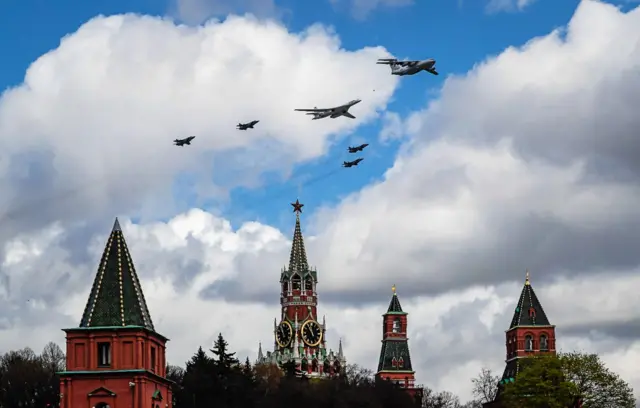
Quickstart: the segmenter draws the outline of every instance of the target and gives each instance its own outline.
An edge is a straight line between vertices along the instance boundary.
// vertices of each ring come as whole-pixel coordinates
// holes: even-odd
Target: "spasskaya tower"
[[[274,319],[274,351],[263,354],[261,344],[258,353],[258,363],[271,363],[280,365],[293,361],[302,372],[311,377],[328,377],[342,372],[346,364],[346,360],[343,354],[341,340],[337,354],[326,348],[326,321],[324,315],[320,324],[317,311],[317,270],[309,266],[300,224],[300,216],[304,205],[297,200],[292,204],[296,219],[288,268],[282,268],[280,278],[280,294],[281,314],[280,319]]]

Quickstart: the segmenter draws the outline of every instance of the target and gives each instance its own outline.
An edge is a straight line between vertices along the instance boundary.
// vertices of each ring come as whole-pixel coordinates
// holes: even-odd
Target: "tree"
[[[361,367],[355,364],[350,364],[345,367],[344,374],[343,378],[346,383],[353,386],[361,386],[370,385],[374,383],[374,374],[372,370]]]
[[[436,392],[433,390],[426,387],[423,391],[423,395],[422,408],[463,408],[458,397],[452,393],[448,391]]]
[[[578,395],[576,386],[568,380],[564,374],[561,360],[555,356],[538,356],[529,358],[524,361],[522,370],[518,373],[516,381],[507,384],[502,395],[508,406],[516,406],[520,408],[567,408],[573,405]]]
[[[253,369],[255,378],[258,384],[258,387],[262,390],[263,394],[270,392],[272,392],[278,388],[280,381],[283,376],[283,372],[276,364],[266,363],[259,363],[254,365]]]
[[[43,360],[39,357],[28,347],[21,350],[8,352],[0,358],[0,406],[7,407],[44,407],[59,403],[59,381],[55,372],[43,364]]]
[[[616,374],[610,371],[596,354],[586,354],[573,352],[558,355],[566,379],[575,385],[578,395],[582,399],[584,408],[636,408],[636,403],[632,388]]]
[[[472,379],[473,387],[472,391],[475,398],[481,403],[493,402],[497,393],[500,376],[494,375],[490,369],[482,368],[480,373],[477,378]]]
[[[254,373],[253,368],[248,357],[247,357],[242,368],[242,371],[243,375],[250,379],[254,379]]]
[[[57,344],[53,342],[48,342],[45,346],[40,356],[42,361],[43,365],[53,373],[61,372],[65,369],[66,363],[66,357],[63,351]]]
[[[211,388],[215,380],[213,363],[211,358],[207,356],[201,346],[191,359],[187,362],[182,384],[183,388],[182,398],[180,408],[196,408],[204,406],[215,406],[215,395]]]
[[[235,352],[228,353],[228,343],[223,337],[221,333],[219,333],[218,339],[214,342],[213,349],[209,350],[214,354],[214,363],[216,367],[224,371],[229,369],[239,364],[239,360],[235,356]]]

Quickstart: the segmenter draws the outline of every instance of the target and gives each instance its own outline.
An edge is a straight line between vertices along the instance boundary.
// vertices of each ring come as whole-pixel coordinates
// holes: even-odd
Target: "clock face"
[[[322,333],[320,325],[315,321],[309,320],[304,323],[301,329],[301,335],[304,342],[309,346],[313,347],[319,345],[321,341],[322,337]]]
[[[291,324],[287,321],[282,321],[277,328],[276,335],[276,341],[279,346],[284,348],[288,346],[291,342],[293,336],[293,332]]]

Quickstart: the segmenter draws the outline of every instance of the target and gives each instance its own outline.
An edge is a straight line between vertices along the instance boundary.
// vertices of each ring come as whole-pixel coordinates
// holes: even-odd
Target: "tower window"
[[[401,327],[401,323],[400,319],[396,318],[393,322],[392,331],[394,333],[400,333]]]
[[[529,310],[529,317],[531,318],[535,318],[536,316],[536,312],[534,307],[530,307]]]
[[[151,347],[151,357],[150,355],[151,361],[151,365],[150,369],[153,371],[157,370],[156,369],[156,349],[155,347]]]
[[[531,335],[527,335],[525,338],[525,351],[533,351],[533,339]]]
[[[548,351],[548,339],[546,335],[541,335],[540,338],[540,350],[544,351]]]
[[[293,276],[292,281],[293,290],[300,290],[301,288],[301,280],[300,276],[296,274],[296,275]]]
[[[313,282],[311,277],[307,277],[305,280],[305,291],[312,291],[313,289]]]
[[[288,292],[288,281],[287,283],[286,281],[282,283],[282,292],[283,294],[287,294]]]
[[[111,362],[110,343],[98,343],[98,366],[101,367],[109,367],[111,364]]]

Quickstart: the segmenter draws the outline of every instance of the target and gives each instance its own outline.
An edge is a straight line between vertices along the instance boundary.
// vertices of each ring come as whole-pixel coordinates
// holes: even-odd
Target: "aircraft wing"
[[[352,119],[356,119],[356,117],[350,113],[348,112],[344,112],[343,115],[344,116],[348,117]]]
[[[316,108],[312,109],[294,109],[294,111],[311,112],[324,112],[331,111],[335,108],[320,109]]]

